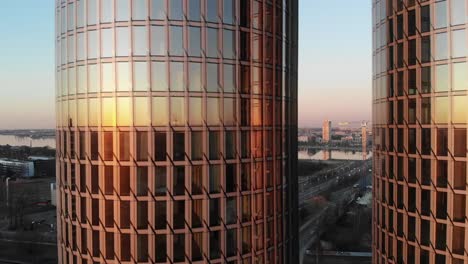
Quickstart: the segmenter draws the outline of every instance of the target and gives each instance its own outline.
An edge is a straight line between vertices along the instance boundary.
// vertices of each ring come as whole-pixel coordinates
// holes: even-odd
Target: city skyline
[[[364,1],[350,5],[343,5],[340,0],[333,0],[326,3],[300,0],[299,23],[309,27],[300,27],[299,62],[299,127],[320,127],[323,120],[328,119],[335,121],[358,121],[371,119],[370,74],[371,51],[370,36],[370,5]],[[15,87],[15,89],[4,89],[7,94],[0,99],[0,129],[53,129],[55,125],[54,91],[50,88],[55,86],[54,75],[54,52],[53,37],[55,32],[53,8],[54,0],[43,1],[27,0],[22,2],[10,1],[3,4],[0,14],[5,21],[0,26],[0,31],[10,37],[0,43],[0,55],[4,61],[0,67],[0,87]],[[331,12],[336,13],[336,19],[326,31],[321,25],[326,14]],[[343,60],[352,60],[359,64],[354,70],[339,62]],[[344,31],[339,29],[351,19],[355,25]],[[343,46],[337,40],[342,37],[348,39],[348,46]],[[20,77],[20,67],[29,74],[29,78]],[[347,81],[339,81],[331,72],[340,72],[341,79]],[[20,34],[25,28],[32,29],[28,34]],[[34,45],[31,44],[30,38],[35,38]],[[25,16],[15,16],[20,12]],[[361,16],[354,16],[357,12]],[[328,99],[335,96],[334,100]]]

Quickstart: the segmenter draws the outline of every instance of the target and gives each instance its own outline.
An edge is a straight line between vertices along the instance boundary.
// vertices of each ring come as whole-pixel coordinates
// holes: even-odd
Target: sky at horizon
[[[300,0],[299,35],[299,126],[304,127],[321,126],[322,120],[329,119],[333,122],[371,120],[371,61],[372,55],[371,2],[367,0],[350,1],[342,0]],[[0,41],[0,129],[55,128],[55,89],[54,72],[55,50],[54,0],[23,0],[21,1],[5,1],[0,10],[0,31],[3,37]]]

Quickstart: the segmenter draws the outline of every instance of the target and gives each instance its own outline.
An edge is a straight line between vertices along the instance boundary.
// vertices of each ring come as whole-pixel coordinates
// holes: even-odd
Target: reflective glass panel
[[[128,21],[130,18],[130,5],[129,0],[116,0],[116,20],[119,21]]]
[[[171,68],[170,73],[171,79],[170,86],[170,90],[173,91],[183,91],[184,89],[184,71],[183,66],[185,65],[181,62],[171,62],[170,65]]]
[[[162,20],[164,20],[166,16],[166,9],[165,0],[150,0],[151,2],[151,19]]]
[[[80,126],[86,126],[87,124],[87,118],[88,114],[87,109],[87,100],[85,99],[78,99],[77,102],[78,114],[77,121],[77,125]]]
[[[132,19],[135,20],[145,20],[147,17],[148,16],[147,11],[147,0],[133,0],[132,3]]]
[[[235,66],[230,64],[224,64],[224,92],[229,93],[233,93],[235,90]]]
[[[103,63],[102,66],[102,84],[101,91],[104,92],[111,92],[115,90],[115,85],[114,72],[112,63]]]
[[[87,55],[88,59],[93,59],[97,58],[98,54],[98,49],[99,51],[98,44],[98,38],[97,31],[88,31],[88,50]]]
[[[99,124],[100,109],[99,102],[100,102],[99,99],[95,98],[92,98],[88,99],[88,104],[89,108],[88,113],[88,118],[89,126],[98,126]]]
[[[188,0],[188,6],[189,4],[188,13],[188,19],[192,21],[200,21],[201,14],[200,1],[201,0]]]
[[[101,19],[100,19],[102,23],[106,23],[114,21],[113,20],[113,0],[102,0],[100,1],[101,5]]]
[[[138,56],[146,56],[148,53],[148,40],[147,27],[143,26],[134,26],[133,29],[133,55]]]
[[[112,57],[113,55],[113,42],[112,29],[102,29],[101,32],[101,57]]]
[[[129,56],[130,44],[129,40],[130,36],[128,27],[117,27],[116,30],[116,56]]]
[[[131,87],[130,66],[128,62],[119,62],[116,64],[117,70],[117,91],[131,91]]]
[[[131,126],[132,124],[132,113],[131,102],[131,98],[125,97],[118,97],[117,100],[117,125],[120,126]]]
[[[235,55],[235,31],[229,30],[224,30],[223,33],[223,54],[224,58],[230,59],[234,59]]]
[[[202,98],[196,97],[192,97],[190,98],[189,99],[189,121],[190,125],[199,126],[203,124],[202,113]]]
[[[454,96],[453,98],[452,113],[452,122],[455,123],[465,124],[467,122],[468,102],[468,96]]]
[[[461,63],[456,63],[452,64],[452,89],[455,90],[466,90],[468,87],[468,64],[465,62]]]
[[[96,0],[87,0],[87,24],[90,25],[95,25],[97,22],[97,7]]]
[[[218,57],[218,38],[217,34],[218,30],[214,28],[207,28],[207,34],[206,49],[206,53],[208,57],[210,57],[214,58]]]
[[[78,61],[86,59],[85,58],[85,41],[84,34],[86,33],[78,33],[77,36],[77,59]]]
[[[233,0],[224,0],[223,7],[223,22],[226,24],[234,24],[235,8],[235,1]]]
[[[145,62],[134,62],[133,75],[133,82],[134,80],[133,89],[135,91],[148,91],[149,89],[149,79],[147,63]]]
[[[77,93],[80,94],[86,93],[87,82],[86,73],[86,66],[78,66],[77,69],[77,78],[78,86]]]
[[[235,100],[232,98],[224,98],[224,125],[229,126],[235,125]]]
[[[448,57],[448,43],[447,34],[445,31],[444,33],[440,33],[435,35],[436,45],[436,51],[435,58],[436,60],[440,60],[447,59]]]
[[[190,62],[189,65],[189,91],[200,91],[202,90],[201,73],[201,63],[194,63]]]
[[[183,45],[183,27],[177,26],[171,26],[170,29],[170,55],[178,56],[182,56],[184,52]]]
[[[437,28],[442,28],[447,26],[447,1],[443,1],[435,3],[435,16],[436,16],[434,25],[436,29]]]
[[[137,97],[135,98],[134,99],[134,125],[137,126],[147,126],[151,125],[151,116],[149,102],[150,102],[148,98],[146,97]]]
[[[201,57],[201,31],[199,27],[189,27],[189,56]]]
[[[438,123],[448,123],[449,100],[448,98],[449,97],[436,97],[435,100],[435,122]]]
[[[171,120],[171,125],[177,126],[181,126],[185,125],[185,109],[184,98],[182,97],[172,97],[171,99],[170,97],[171,103],[171,117],[170,122]]]
[[[208,22],[212,22],[216,23],[218,19],[218,0],[206,0],[206,19]]]
[[[220,119],[219,110],[219,99],[217,98],[207,98],[207,121],[208,125],[219,125],[219,117]]]
[[[99,69],[96,63],[91,65],[88,65],[88,82],[89,80],[88,87],[88,93],[94,93],[98,92],[99,88],[99,82],[100,84],[99,77]]]
[[[116,124],[116,119],[115,102],[115,98],[103,98],[102,101],[102,125],[105,126],[115,126]],[[129,111],[128,109],[127,112]]]
[[[169,0],[170,10],[170,19],[173,20],[182,20],[183,18],[183,4],[182,0]]]
[[[454,30],[456,31],[452,31],[452,41],[451,39],[452,47],[452,57],[456,58],[459,57],[465,57],[467,52],[467,43],[465,30]]]
[[[449,69],[448,65],[437,65],[435,71],[435,90],[436,92],[447,91],[449,90]]]
[[[466,20],[466,13],[465,0],[452,0],[451,3],[451,24],[453,25],[464,24]]]
[[[163,26],[151,26],[151,55],[165,55],[166,53],[166,39],[165,30]]]
[[[168,90],[167,71],[166,63],[164,62],[152,62],[151,65],[151,86],[153,91],[166,91]]]
[[[168,123],[168,99],[165,97],[153,97],[152,102],[152,124],[155,126],[166,126]]]
[[[207,63],[206,66],[207,68],[206,73],[207,91],[210,92],[218,92],[218,88],[219,84],[218,77],[219,76],[218,71],[218,64],[211,63]]]

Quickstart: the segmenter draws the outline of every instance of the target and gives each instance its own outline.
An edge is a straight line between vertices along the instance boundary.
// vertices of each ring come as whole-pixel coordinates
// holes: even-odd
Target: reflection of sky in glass
[[[152,62],[151,65],[151,72],[152,78],[151,82],[152,90],[155,91],[167,91],[168,87],[167,76],[167,72],[166,63],[162,62]]]
[[[451,0],[451,24],[453,25],[464,24],[466,19],[465,10],[466,12],[465,5],[465,1],[467,0]]]
[[[148,126],[151,124],[149,98],[145,97],[136,97],[138,98],[134,98],[134,125],[139,126]]]
[[[163,26],[151,26],[151,54],[154,55],[165,55],[166,49],[166,44],[165,39],[166,39],[164,30],[165,31]]]
[[[117,125],[120,126],[131,126],[132,124],[132,116],[131,99],[126,97],[118,97],[117,100]],[[102,110],[105,111],[105,109]]]
[[[152,124],[156,126],[164,126],[168,124],[168,99],[165,97],[153,97],[152,102]]]
[[[149,80],[147,63],[145,62],[135,62],[134,65],[133,73],[134,83],[133,90],[136,91],[148,91],[149,89]]]
[[[447,97],[436,97],[435,100],[435,122],[438,123],[448,123],[449,102],[449,98]]]
[[[435,35],[436,45],[436,51],[435,58],[436,60],[440,60],[447,59],[448,57],[448,45],[447,34],[445,31],[444,33],[440,33]]]
[[[452,31],[452,42],[451,40],[452,46],[452,57],[465,57],[466,55],[466,50],[467,44],[465,30],[454,30],[456,31]]]
[[[435,3],[435,28],[439,28],[446,27],[447,25],[447,1],[443,1]]]
[[[219,123],[219,99],[217,98],[207,98],[207,121],[208,125],[218,125]]]
[[[171,125],[180,126],[184,125],[185,123],[185,111],[184,98],[182,97],[172,97],[171,99],[170,97],[171,103],[171,114],[170,112],[171,117],[170,122],[171,120]]]
[[[199,63],[189,63],[189,91],[201,91],[202,84],[201,81],[201,64]]]
[[[115,83],[113,67],[112,63],[103,63],[102,66],[102,87],[101,91],[104,92],[111,92],[115,90]]]
[[[202,125],[203,121],[202,116],[202,98],[194,97],[190,97],[189,100],[189,119],[190,125]]]
[[[468,108],[468,96],[454,96],[453,99],[453,103],[452,108],[453,106],[452,117],[453,123],[466,123],[467,119],[466,120]]]
[[[465,62],[461,63],[454,63],[452,66],[452,89],[455,90],[466,90],[468,86],[468,69],[467,64],[468,63]]]
[[[171,80],[170,87],[171,91],[183,91],[184,89],[184,71],[183,66],[185,65],[181,62],[171,62],[170,64],[171,68],[170,72]]]
[[[448,91],[449,85],[448,80],[449,82],[449,69],[448,65],[444,64],[446,65],[437,65],[435,71],[435,82],[436,80],[435,87],[435,91],[438,92],[444,91]]]
[[[117,73],[117,77],[118,91],[130,91],[131,84],[130,71],[129,63],[127,62],[118,62],[116,66]]]

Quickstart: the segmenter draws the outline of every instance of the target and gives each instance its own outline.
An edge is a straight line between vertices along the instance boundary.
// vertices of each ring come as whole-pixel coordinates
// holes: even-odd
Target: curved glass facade
[[[59,259],[63,263],[295,263],[297,248],[296,186],[297,78],[297,1],[261,0],[56,0],[56,66],[57,132],[58,231]]]
[[[468,30],[467,12],[468,2],[464,0],[429,1],[399,0],[373,0],[373,61],[373,112],[374,158],[373,263],[466,263],[468,250],[466,213],[467,185],[467,147],[468,73],[467,54],[468,50],[467,35]]]

